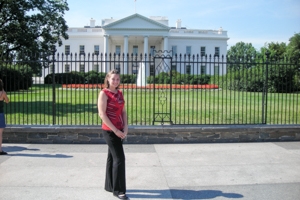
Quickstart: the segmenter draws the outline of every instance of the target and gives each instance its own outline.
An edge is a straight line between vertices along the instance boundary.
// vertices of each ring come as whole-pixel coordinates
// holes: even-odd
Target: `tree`
[[[286,44],[282,42],[283,43],[276,43],[272,42],[267,44],[267,48],[270,54],[270,56],[271,58],[276,60],[280,60],[284,58],[286,54],[286,48],[287,48]]]
[[[294,36],[289,39],[289,43],[287,47],[287,54],[294,62],[294,72],[295,76],[294,77],[297,88],[298,86],[298,91],[300,91],[300,33],[295,33]]]
[[[294,42],[290,47],[290,52],[288,52],[289,48],[285,43],[276,43],[272,42],[270,43],[266,43],[264,47],[261,48],[261,55],[266,59],[267,52],[269,56],[268,59],[269,63],[267,80],[268,82],[268,92],[297,92],[299,89],[299,66],[298,66],[292,62],[290,62],[289,58],[296,58],[294,52],[297,52],[295,46],[297,46],[297,37],[293,37],[289,40]],[[264,62],[264,60],[261,61]]]
[[[65,12],[69,9],[66,0],[1,0],[0,5],[0,54],[7,56],[12,54],[16,55],[21,59],[26,61],[35,58],[40,58],[40,56],[36,56],[36,53],[44,52],[49,53],[55,44],[62,45],[62,38],[68,39],[68,36],[66,32],[68,28],[63,17]],[[25,54],[16,54],[16,52],[22,52]]]
[[[295,35],[289,39],[289,43],[287,47],[287,55],[291,58],[295,60],[300,60],[300,33],[295,33],[297,34],[293,34]]]
[[[257,53],[256,49],[253,47],[251,43],[238,42],[236,45],[230,47],[230,48],[227,53],[228,69],[237,70],[244,68],[249,68],[253,65],[251,63],[255,60]]]

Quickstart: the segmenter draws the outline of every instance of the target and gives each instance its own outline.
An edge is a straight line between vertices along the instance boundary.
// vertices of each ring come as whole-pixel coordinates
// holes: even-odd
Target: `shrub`
[[[137,77],[137,75],[133,74],[135,75],[126,75],[122,74],[121,77],[121,81],[122,83],[126,83],[131,84],[132,83],[136,83]]]
[[[75,71],[68,73],[55,73],[54,76],[56,85],[57,84],[82,84],[86,82],[86,80],[84,76],[84,73]],[[49,74],[44,78],[45,84],[52,84],[53,74]]]
[[[1,66],[0,69],[0,77],[3,81],[4,85],[4,89],[7,91],[16,91],[21,89],[24,90],[30,89],[28,88],[32,86],[32,78],[33,74],[31,69],[30,67],[25,65],[25,66],[14,65],[12,66],[8,65],[10,66]]]
[[[90,71],[86,73],[82,72],[72,71],[74,72],[66,73],[55,73],[55,83],[58,84],[83,84],[87,83],[94,84],[100,84],[104,83],[104,78],[105,80],[106,73],[100,72],[102,73],[99,73],[95,71]],[[137,76],[135,75],[121,75],[121,79],[122,83],[136,83]],[[52,84],[52,80],[53,74],[48,74],[45,78],[45,84]]]
[[[105,80],[106,73],[100,72],[100,73],[95,71],[92,71],[88,72],[82,75],[85,77],[85,81],[86,83],[97,84],[102,83],[100,84],[104,83],[104,78]]]
[[[171,78],[172,78],[172,84],[208,84],[210,81],[211,76],[209,75],[199,75],[181,74],[176,71],[171,71],[172,77],[170,76],[170,73],[162,72],[156,76],[155,77],[153,76],[148,77],[147,82],[147,83],[152,84],[154,83],[154,79],[156,84],[170,84],[171,82]]]

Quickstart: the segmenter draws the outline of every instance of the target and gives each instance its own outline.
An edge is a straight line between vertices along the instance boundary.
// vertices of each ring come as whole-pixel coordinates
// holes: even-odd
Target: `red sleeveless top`
[[[122,92],[119,90],[117,90],[117,93],[114,93],[109,90],[105,88],[105,89],[102,90],[107,96],[108,97],[107,102],[106,114],[107,116],[115,127],[120,130],[123,130],[124,126],[123,118],[122,117],[122,113],[124,106],[125,103]],[[111,129],[104,123],[102,123],[102,129],[110,131]]]

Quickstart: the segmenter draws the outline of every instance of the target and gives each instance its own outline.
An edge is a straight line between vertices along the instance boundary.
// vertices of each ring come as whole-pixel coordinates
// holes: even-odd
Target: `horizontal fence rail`
[[[172,55],[168,52],[158,52],[153,55],[79,54],[52,54],[32,56],[28,60],[19,58],[23,56],[0,57],[0,76],[11,102],[5,106],[6,123],[13,125],[101,125],[102,122],[98,115],[97,104],[98,95],[103,87],[105,75],[109,70],[116,69],[120,71],[122,82],[120,86],[125,99],[129,125],[149,125],[170,124],[174,125],[215,124],[300,124],[300,71],[299,62],[283,59],[278,60],[267,56],[254,58],[231,58],[224,56]]]

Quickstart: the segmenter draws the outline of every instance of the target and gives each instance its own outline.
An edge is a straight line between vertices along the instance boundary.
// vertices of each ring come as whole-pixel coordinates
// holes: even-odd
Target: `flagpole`
[[[136,0],[135,1],[135,14],[136,12]]]

